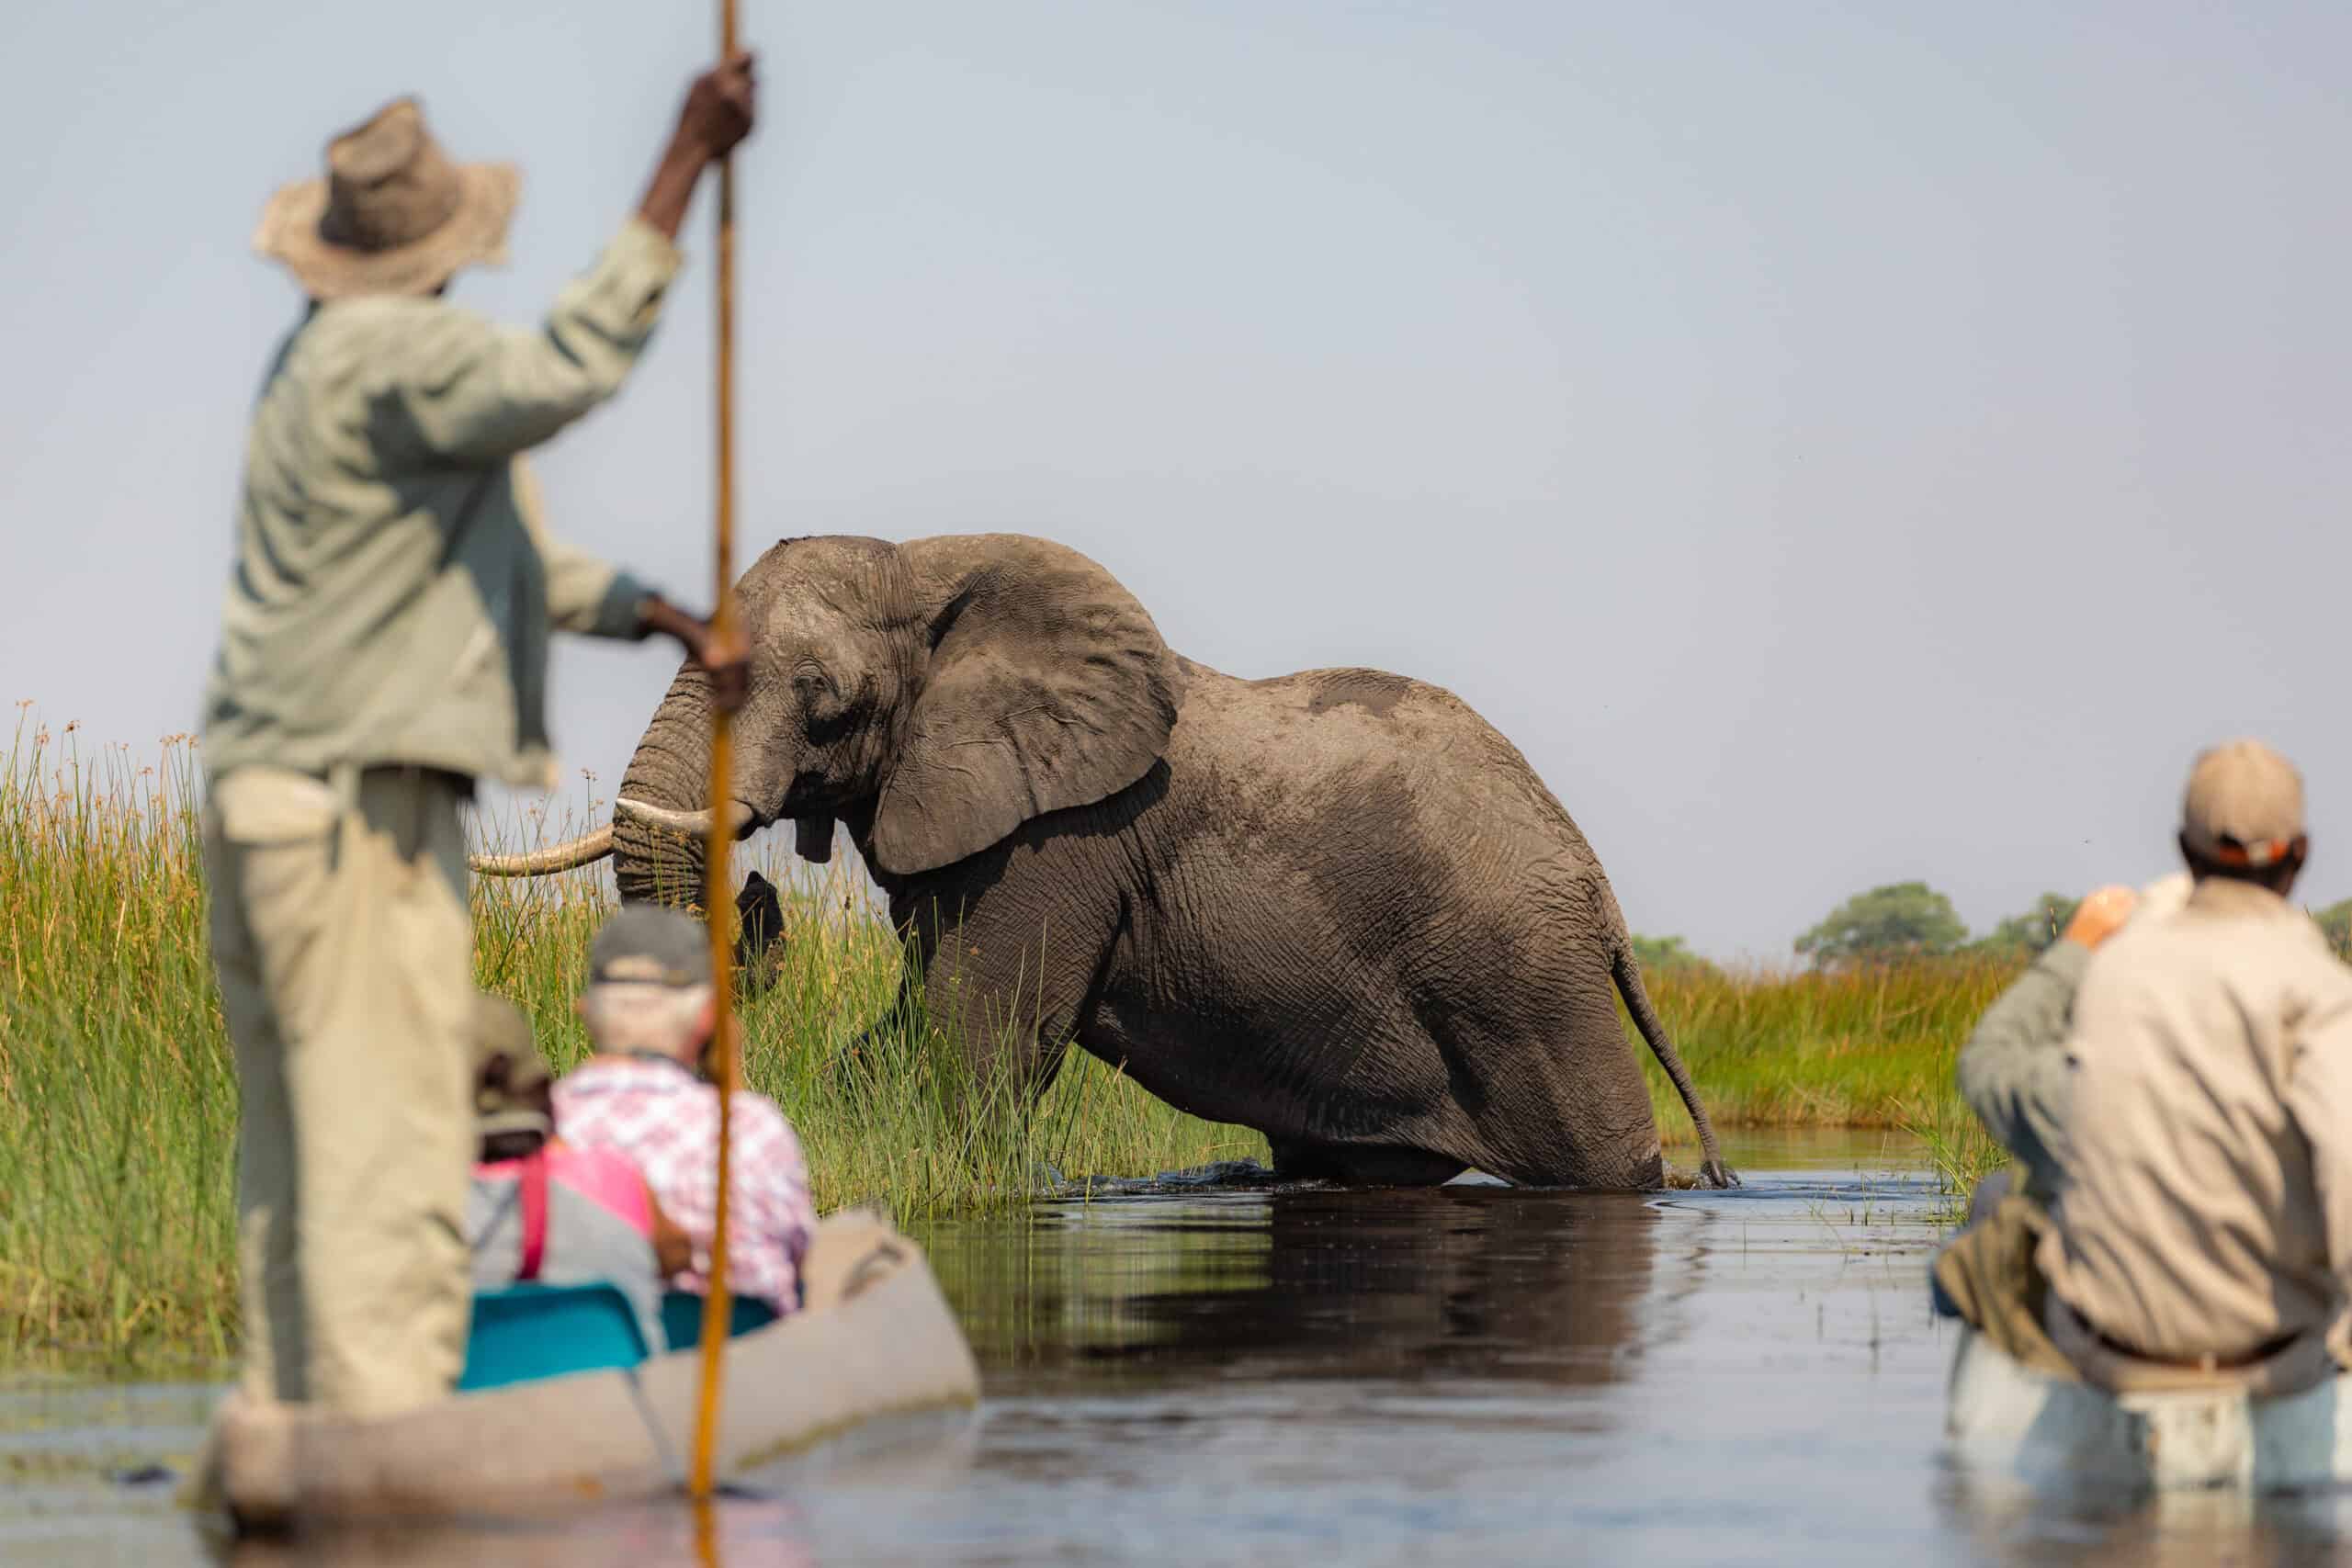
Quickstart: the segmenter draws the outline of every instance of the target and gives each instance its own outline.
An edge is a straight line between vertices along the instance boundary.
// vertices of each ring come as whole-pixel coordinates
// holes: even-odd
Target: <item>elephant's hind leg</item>
[[[1453,1084],[1454,1100],[1472,1129],[1468,1163],[1521,1185],[1651,1191],[1664,1185],[1664,1165],[1657,1126],[1645,1079],[1620,1022],[1605,973],[1589,985],[1527,985],[1528,995],[1496,998],[1507,1004],[1489,1011],[1459,1014],[1432,1028]]]

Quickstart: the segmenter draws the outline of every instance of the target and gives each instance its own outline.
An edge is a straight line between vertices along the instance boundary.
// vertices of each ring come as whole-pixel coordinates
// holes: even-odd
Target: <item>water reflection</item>
[[[1192,1379],[1494,1379],[1583,1385],[1619,1379],[1638,1346],[1634,1308],[1651,1287],[1658,1212],[1635,1197],[1444,1188],[1377,1193],[1295,1190],[1193,1201],[1124,1200],[1057,1206],[1026,1224],[944,1227],[930,1238],[933,1259],[987,1370],[1020,1369],[1033,1387],[1080,1381],[1096,1389]]]
[[[1019,1215],[937,1224],[923,1239],[983,1360],[988,1401],[977,1419],[867,1432],[746,1479],[756,1494],[722,1502],[701,1530],[684,1506],[580,1511],[561,1526],[339,1538],[218,1554],[153,1490],[110,1487],[104,1477],[147,1458],[185,1462],[209,1392],[45,1388],[0,1395],[0,1562],[38,1567],[99,1561],[401,1568],[413,1564],[1021,1563],[1042,1562],[1641,1562],[2175,1563],[2325,1558],[2352,1520],[2352,1500],[2038,1494],[1951,1466],[1939,1437],[1949,1335],[1928,1313],[1922,1278],[1939,1200],[1927,1182],[1873,1175],[1894,1163],[1875,1136],[1869,1145],[1736,1151],[1747,1188],[1651,1200],[1456,1189],[1356,1193],[1285,1190],[1055,1203]]]
[[[714,1568],[731,1563],[779,1568],[808,1568],[818,1561],[808,1543],[807,1517],[786,1500],[735,1497],[699,1510],[683,1502],[658,1507],[584,1511],[561,1525],[492,1523],[418,1529],[363,1529],[280,1540],[215,1542],[212,1561],[228,1568],[633,1568],[670,1564]]]
[[[933,1513],[966,1480],[975,1451],[979,1422],[968,1412],[887,1419],[727,1487],[707,1506],[697,1507],[682,1497],[621,1506],[580,1505],[546,1508],[536,1517],[449,1523],[427,1528],[348,1529],[275,1540],[209,1540],[208,1561],[225,1568],[807,1568],[823,1560],[812,1506],[818,1499],[881,1499],[888,1533],[912,1539],[933,1528]]]
[[[1939,1499],[1957,1539],[1970,1542],[1978,1561],[2031,1565],[2086,1564],[2095,1568],[2201,1568],[2219,1562],[2339,1562],[2336,1544],[2352,1531],[2352,1499],[2337,1492],[2262,1498],[2230,1490],[2143,1494],[2039,1489],[2001,1479],[1955,1473]]]

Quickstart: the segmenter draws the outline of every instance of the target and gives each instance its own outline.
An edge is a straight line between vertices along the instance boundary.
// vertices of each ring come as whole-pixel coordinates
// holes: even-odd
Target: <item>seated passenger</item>
[[[660,1306],[662,1276],[684,1261],[685,1239],[662,1215],[643,1176],[625,1157],[609,1149],[577,1147],[555,1134],[550,1074],[520,1010],[501,998],[482,996],[476,999],[477,1105],[480,1148],[466,1211],[473,1288],[485,1292],[528,1280],[558,1286],[609,1281],[629,1300],[651,1354],[665,1349]]]
[[[2134,919],[2088,960],[2069,960],[2078,977],[2048,998],[2070,1016],[2059,1065],[2032,1061],[2045,1089],[2019,1098],[2027,1073],[1962,1069],[1973,1100],[2055,1195],[2045,1218],[2025,1212],[2019,1222],[2033,1232],[2029,1272],[2049,1295],[2038,1315],[2074,1366],[2110,1357],[2223,1371],[2267,1359],[2298,1342],[2315,1342],[2343,1314],[2352,1244],[2352,971],[2334,957],[2316,926],[2286,900],[2307,853],[2301,776],[2269,748],[2244,740],[2204,753],[2189,776],[2178,843],[2194,883],[2183,908]],[[1962,1288],[1994,1278],[1988,1245],[1963,1237],[1937,1269],[1939,1283]],[[1982,1328],[2003,1292],[1984,1289],[1962,1312]]]
[[[557,1083],[553,1105],[566,1137],[581,1145],[612,1148],[627,1156],[643,1171],[662,1208],[690,1239],[692,1260],[672,1278],[673,1289],[707,1292],[716,1182],[718,1097],[699,1073],[716,1025],[707,939],[700,924],[675,910],[632,904],[609,921],[592,945],[590,979],[577,1004],[595,1054]],[[802,1155],[792,1129],[773,1101],[740,1089],[733,1099],[729,1284],[732,1292],[787,1314],[800,1303],[800,1267],[816,1223]]]
[[[2105,1348],[2143,1359],[2226,1367],[2267,1357],[2300,1337],[2323,1333],[2342,1314],[2352,1259],[2352,971],[2333,955],[2315,923],[2286,900],[2308,853],[2301,775],[2267,746],[2243,740],[2204,753],[2190,774],[2178,843],[2196,886],[2180,913],[2132,925],[2089,966],[2074,1000],[2074,1084],[2060,1199],[2035,1259],[2056,1296]]]
[[[2082,897],[2063,932],[1984,1014],[1957,1059],[1959,1090],[1994,1139],[2009,1153],[2024,1175],[2024,1193],[2045,1206],[2055,1197],[2060,1178],[2073,1069],[2066,1047],[2074,998],[2093,953],[2128,921],[2175,912],[2186,902],[2191,879],[2176,874],[2136,894],[2126,886],[2105,886]],[[1971,1206],[1974,1217],[2010,1189],[2010,1174],[2003,1170],[1985,1179]]]

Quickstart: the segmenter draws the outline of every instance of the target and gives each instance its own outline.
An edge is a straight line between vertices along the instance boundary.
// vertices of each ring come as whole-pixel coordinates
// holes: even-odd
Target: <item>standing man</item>
[[[642,584],[551,539],[519,457],[616,393],[649,338],[680,259],[673,244],[699,174],[751,131],[755,82],[748,55],[695,80],[637,212],[534,332],[498,326],[445,301],[447,282],[465,265],[500,261],[519,179],[513,166],[453,164],[406,98],[328,145],[326,176],[281,189],[266,209],[255,244],[296,276],[311,308],[277,352],[251,423],[232,577],[202,720],[210,939],[242,1090],[238,1197],[247,1401],[311,1402],[356,1417],[387,1416],[443,1396],[461,1369],[468,1322],[468,1257],[462,1225],[472,1155],[471,944],[459,808],[481,776],[546,788],[555,781],[543,714],[549,627],[629,640],[662,632],[710,671],[718,701],[741,702],[745,655]]]

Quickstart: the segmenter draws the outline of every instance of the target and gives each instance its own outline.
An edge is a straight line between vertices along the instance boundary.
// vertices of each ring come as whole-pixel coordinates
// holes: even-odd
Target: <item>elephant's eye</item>
[[[836,737],[850,717],[849,707],[831,677],[821,670],[807,667],[795,673],[793,683],[806,730],[811,739],[822,741]]]

